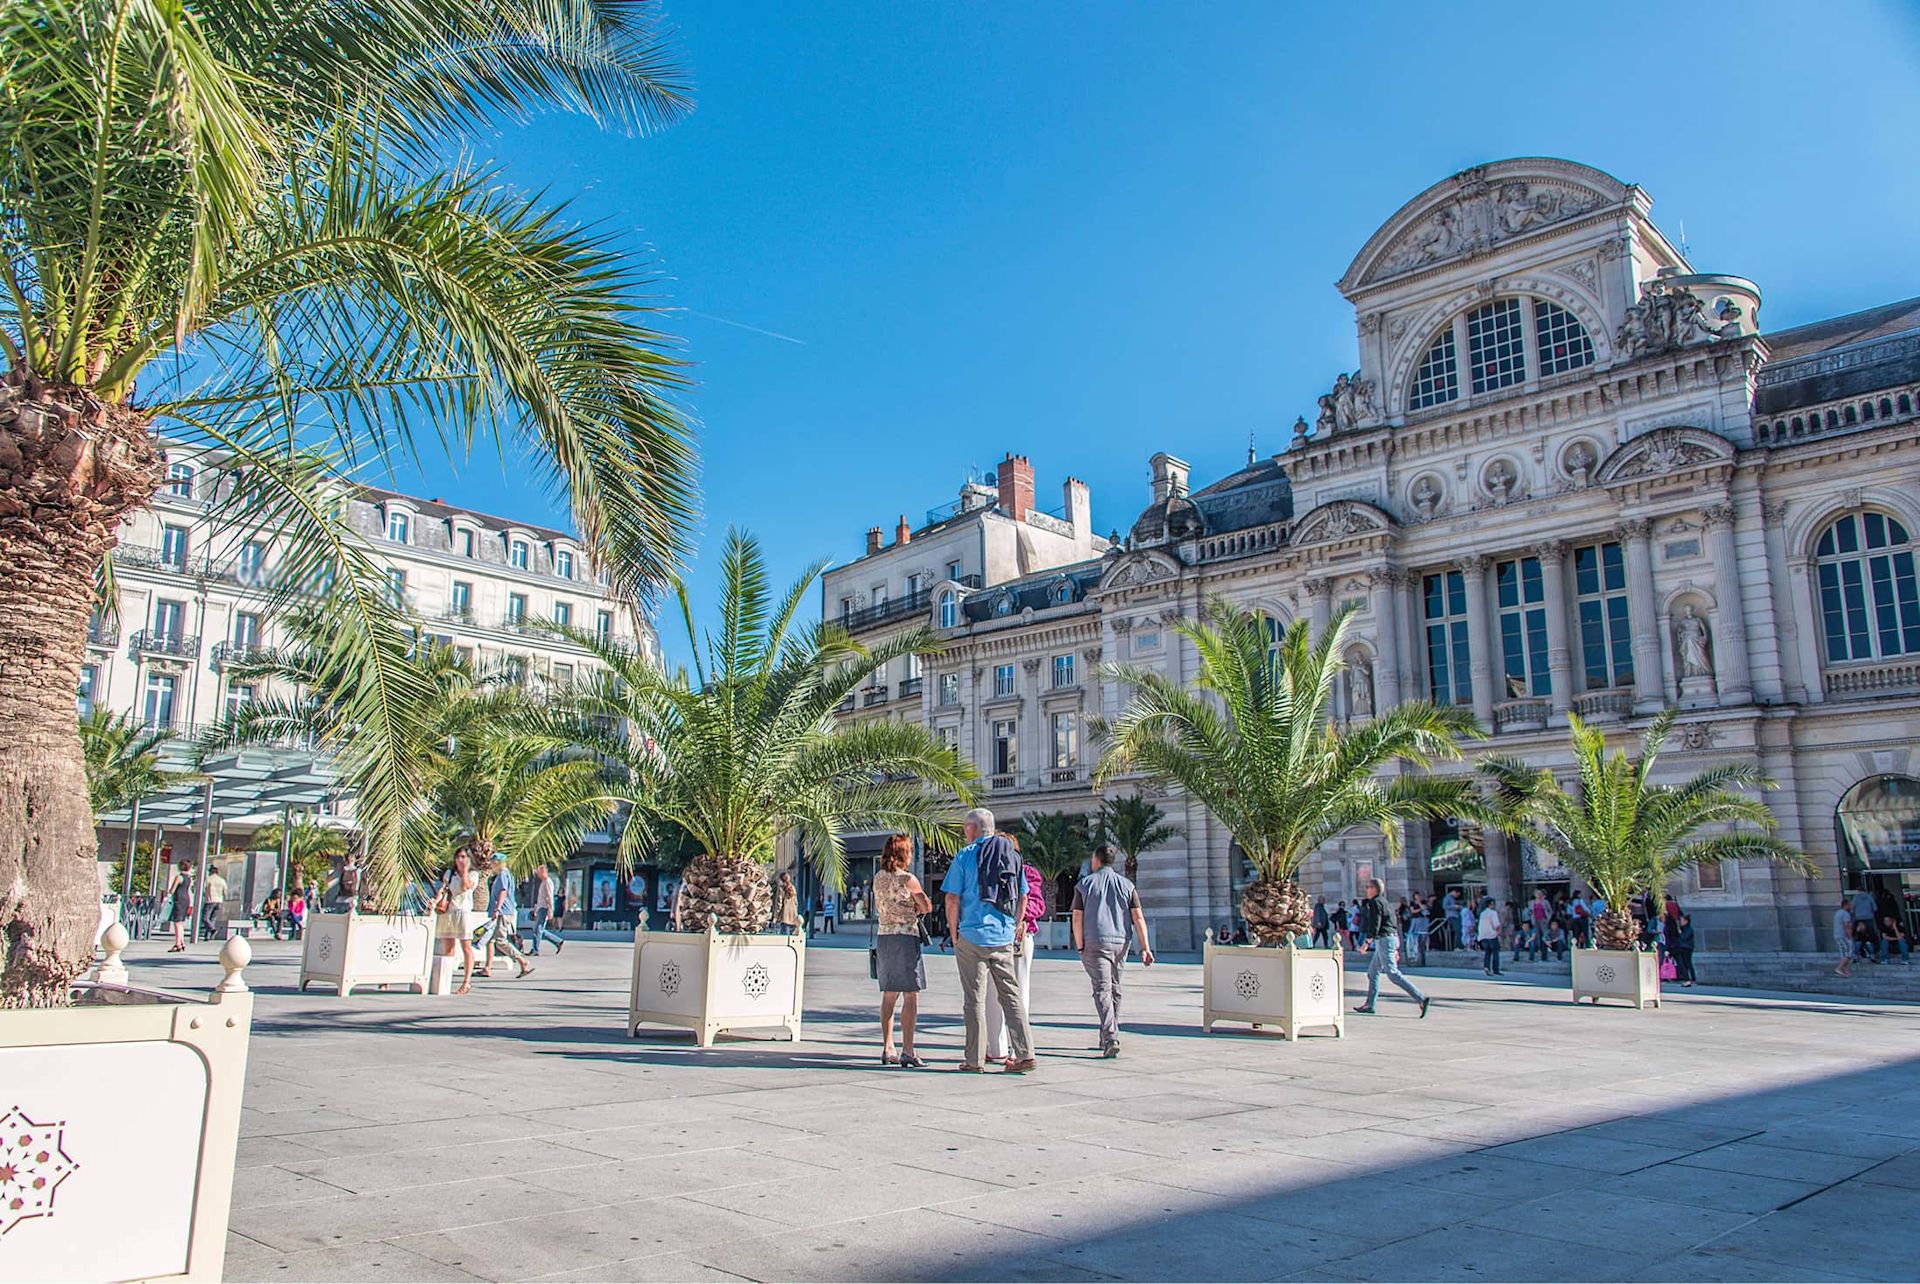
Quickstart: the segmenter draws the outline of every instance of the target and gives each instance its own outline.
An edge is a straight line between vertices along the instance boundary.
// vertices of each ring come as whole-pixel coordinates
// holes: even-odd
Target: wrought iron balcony
[[[117,621],[106,619],[90,620],[87,635],[88,646],[110,648],[119,644],[120,632]]]
[[[142,630],[133,635],[132,649],[139,654],[183,658],[193,658],[199,654],[200,637],[153,630]]]
[[[869,688],[864,692],[862,703],[865,708],[887,703],[889,699],[889,691],[886,687]]]
[[[230,664],[239,665],[259,664],[271,660],[274,655],[273,649],[257,644],[223,641],[215,644],[210,653],[210,658],[215,667]]]
[[[924,679],[920,677],[913,677],[902,680],[898,685],[898,696],[903,699],[919,695],[922,691],[924,686]]]

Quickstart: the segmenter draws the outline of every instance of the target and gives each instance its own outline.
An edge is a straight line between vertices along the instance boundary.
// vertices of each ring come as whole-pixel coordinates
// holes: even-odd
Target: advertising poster
[[[592,871],[592,895],[591,908],[595,913],[614,912],[618,907],[619,883],[617,871],[607,868],[597,868]]]

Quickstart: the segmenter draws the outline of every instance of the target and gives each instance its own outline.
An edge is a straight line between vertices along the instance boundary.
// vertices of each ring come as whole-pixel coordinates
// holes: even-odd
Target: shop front
[[[1901,916],[1910,939],[1920,928],[1920,780],[1901,775],[1881,775],[1862,780],[1846,793],[1836,810],[1836,833],[1847,890],[1864,889],[1872,895],[1877,907],[1876,918],[1891,914]]]

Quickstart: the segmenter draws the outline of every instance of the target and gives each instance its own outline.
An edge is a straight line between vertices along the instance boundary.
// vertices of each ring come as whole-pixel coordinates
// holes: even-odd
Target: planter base
[[[0,1205],[0,1281],[93,1280],[219,1280],[222,1276],[253,1002],[239,974],[250,954],[245,940],[233,940],[220,954],[228,975],[209,1003],[172,993],[103,985],[83,990],[72,1008],[0,1012],[0,1127],[6,1131],[0,1154],[17,1196]],[[127,939],[117,925],[118,941],[108,947],[114,955]]]
[[[632,1038],[646,1022],[685,1027],[694,1033],[698,1047],[710,1047],[721,1031],[781,1027],[796,1043],[801,1038],[805,955],[805,936],[753,935],[720,936],[710,929],[705,933],[655,932],[643,925],[635,932],[628,1028]]]
[[[401,985],[420,995],[429,992],[429,971],[434,941],[434,920],[432,916],[362,914],[351,912],[309,914],[304,933],[300,987],[303,993],[310,983],[331,985],[340,997],[348,997],[356,987]]]
[[[1661,1006],[1661,994],[1658,955],[1653,951],[1584,949],[1576,947],[1572,951],[1572,995],[1576,1003],[1585,997],[1596,1004],[1603,998],[1623,1000],[1639,1009]]]
[[[1275,1026],[1288,1041],[1296,1041],[1303,1029],[1330,1029],[1337,1038],[1344,1035],[1344,1001],[1343,958],[1340,950],[1233,946],[1221,946],[1209,941],[1204,948],[1203,1030],[1210,1033],[1218,1020]]]

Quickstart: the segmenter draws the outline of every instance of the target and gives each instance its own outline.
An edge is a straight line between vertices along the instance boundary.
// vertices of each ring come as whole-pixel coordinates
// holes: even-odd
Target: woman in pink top
[[[1030,1011],[1030,976],[1037,928],[1046,911],[1043,875],[1030,863],[1023,863],[1026,889],[1022,932],[1015,967],[1023,1004]],[[991,1060],[1011,1061],[1003,1014],[996,995],[988,986],[986,1012],[987,1054]],[[1018,842],[1014,835],[1002,831],[1000,836],[1006,838],[1018,852]]]

